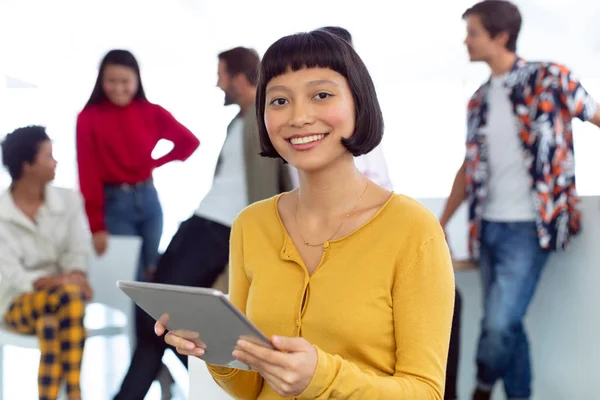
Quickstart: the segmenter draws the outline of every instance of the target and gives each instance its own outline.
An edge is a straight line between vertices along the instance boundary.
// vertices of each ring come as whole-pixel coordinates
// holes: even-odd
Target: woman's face
[[[104,68],[102,82],[103,90],[109,100],[114,104],[120,106],[126,106],[133,100],[138,88],[138,79],[137,75],[133,69],[122,65],[108,65]]]
[[[347,81],[344,76],[328,68],[305,68],[294,72],[289,71],[270,80],[266,87],[264,120],[269,137],[275,149],[285,160],[299,170],[308,172],[321,170],[341,158],[353,156],[341,143],[341,138],[349,138],[355,131],[355,109],[354,100]]]

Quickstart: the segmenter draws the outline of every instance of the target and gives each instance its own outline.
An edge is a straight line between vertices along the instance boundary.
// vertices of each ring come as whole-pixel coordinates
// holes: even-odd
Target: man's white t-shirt
[[[486,138],[488,146],[488,164],[489,168],[488,193],[483,206],[483,219],[492,221],[503,222],[534,221],[536,217],[533,194],[531,187],[532,182],[531,177],[525,165],[524,152],[518,129],[518,121],[504,83],[506,75],[491,78],[486,100],[488,106],[487,125],[481,129]]]
[[[195,212],[197,216],[231,227],[232,223],[241,211],[248,205],[247,196],[247,187],[243,145],[243,133],[244,118],[240,116],[233,120],[226,138],[220,156],[220,163],[211,188]]]

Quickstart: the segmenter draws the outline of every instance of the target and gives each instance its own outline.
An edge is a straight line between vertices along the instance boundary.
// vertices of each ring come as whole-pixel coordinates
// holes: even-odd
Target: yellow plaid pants
[[[14,300],[5,316],[5,320],[8,326],[18,333],[37,335],[40,345],[41,356],[38,374],[38,391],[40,400],[56,400],[61,383],[65,380],[68,398],[80,397],[80,372],[86,334],[83,324],[85,305],[83,294],[79,286],[75,285],[62,285],[56,287],[44,289],[22,295]]]

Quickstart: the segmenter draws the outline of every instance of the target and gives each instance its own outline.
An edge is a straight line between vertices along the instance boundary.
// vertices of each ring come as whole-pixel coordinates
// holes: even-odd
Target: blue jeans
[[[550,254],[540,248],[538,240],[535,222],[512,222],[508,223],[483,221],[481,236],[481,257],[479,264],[482,279],[484,315],[482,322],[477,354],[478,384],[481,389],[490,390],[498,379],[502,379],[507,397],[511,399],[528,399],[531,395],[531,382],[532,376],[528,340],[523,324],[523,320],[538,284],[542,269]]]
[[[158,250],[163,228],[163,215],[157,192],[151,180],[130,186],[116,185],[109,185],[105,187],[105,222],[108,232],[114,235],[125,235],[140,236],[142,240],[142,245],[136,277],[137,281],[144,281],[149,267],[156,266],[158,258]]]

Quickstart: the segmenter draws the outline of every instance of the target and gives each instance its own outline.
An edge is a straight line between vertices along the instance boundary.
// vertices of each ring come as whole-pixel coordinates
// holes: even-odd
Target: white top
[[[42,277],[66,273],[77,270],[86,272],[86,264],[91,251],[91,238],[81,196],[74,191],[47,185],[44,204],[39,208],[35,222],[28,218],[15,204],[9,191],[5,191],[0,197],[0,318],[5,313],[14,299],[20,295],[34,291],[33,282]]]
[[[391,191],[393,188],[388,172],[386,160],[380,144],[378,146],[368,153],[355,158],[355,163],[359,171],[365,176],[378,185]]]
[[[388,190],[393,190],[393,186],[388,173],[387,164],[380,144],[370,152],[366,154],[354,158],[357,169],[366,177],[376,184]],[[292,184],[295,188],[299,185],[299,180],[297,170],[291,165],[287,164],[289,169]]]
[[[497,77],[492,77],[486,99],[488,106],[487,125],[481,129],[486,136],[488,145],[489,169],[488,194],[483,206],[483,218],[487,220],[501,222],[533,221],[536,217],[534,205],[534,196],[531,186],[531,177],[526,167],[522,143],[519,137],[518,122],[504,82],[506,75]]]
[[[220,154],[220,165],[214,179],[212,187],[195,212],[198,216],[230,227],[237,216],[248,204],[247,195],[247,188],[243,144],[243,131],[244,119],[240,116],[233,120],[230,127]]]

